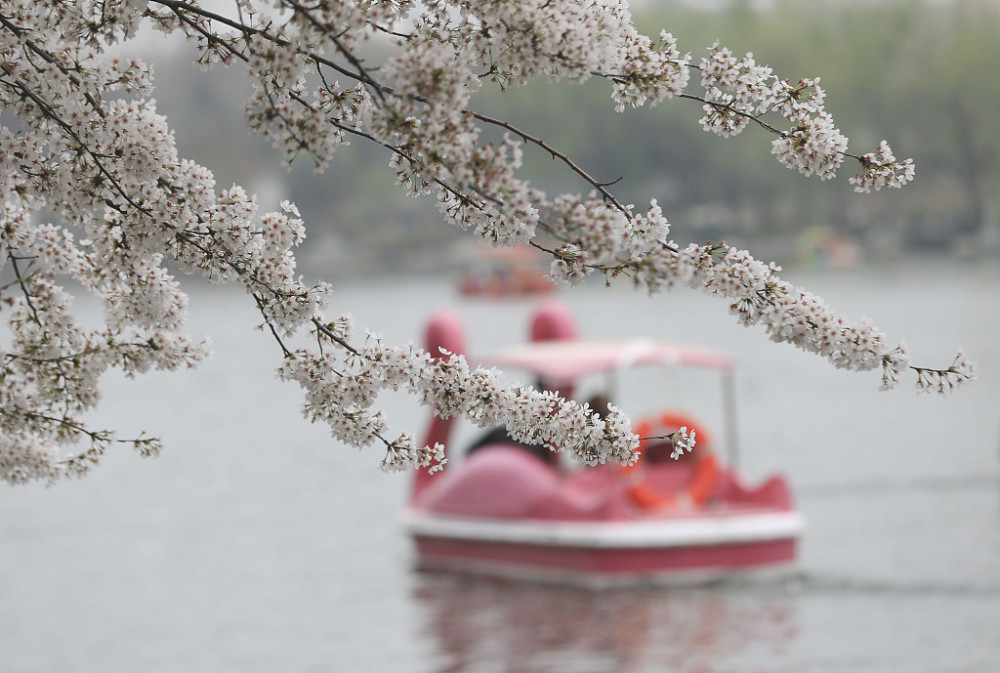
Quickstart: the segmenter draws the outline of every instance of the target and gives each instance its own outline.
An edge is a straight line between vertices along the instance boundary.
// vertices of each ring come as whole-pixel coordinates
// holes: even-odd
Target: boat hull
[[[711,513],[707,515],[610,522],[503,521],[441,516],[411,510],[405,523],[415,542],[418,567],[595,586],[638,584],[680,584],[705,583],[736,576],[783,575],[794,570],[798,541],[804,524],[798,512]]]

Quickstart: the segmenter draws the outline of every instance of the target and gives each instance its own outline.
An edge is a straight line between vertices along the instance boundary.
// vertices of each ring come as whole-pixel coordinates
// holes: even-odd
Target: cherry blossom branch
[[[90,157],[99,174],[111,184],[115,186],[118,193],[127,203],[138,210],[143,210],[125,190],[103,163],[104,158],[90,147],[72,127],[72,126],[61,117],[50,104],[34,92],[23,82],[8,82],[0,79],[0,82],[19,91],[21,96],[32,101],[38,109],[42,116],[58,124],[66,135],[71,138],[82,153]],[[14,76],[7,66],[0,64],[0,69],[9,76]],[[91,96],[87,95],[85,97],[90,103],[99,107]],[[80,82],[76,79],[75,84]]]
[[[42,323],[37,310],[34,305],[32,295],[27,286],[25,277],[21,273],[18,262],[20,258],[18,256],[8,253],[7,257],[10,262],[15,275],[15,282],[20,288],[26,304],[35,323],[42,327]]]
[[[147,3],[40,0],[6,5],[0,27],[0,107],[24,127],[15,133],[0,124],[0,143],[12,161],[0,162],[0,258],[12,266],[21,291],[8,298],[11,353],[1,353],[0,478],[14,483],[60,476],[99,460],[103,433],[88,434],[49,421],[94,407],[101,374],[113,366],[130,375],[194,364],[206,355],[183,331],[187,300],[167,267],[244,287],[283,353],[278,375],[303,387],[305,417],[326,423],[335,439],[357,446],[382,444],[386,469],[440,464],[442,447],[419,447],[406,432],[390,440],[387,418],[373,406],[383,389],[403,389],[444,418],[460,414],[481,425],[505,424],[516,439],[573,452],[587,462],[634,459],[637,439],[626,416],[614,408],[603,418],[582,404],[545,392],[500,384],[496,372],[470,368],[462,356],[384,345],[374,334],[353,345],[350,320],[323,317],[327,285],[305,286],[296,274],[293,250],[306,236],[295,206],[284,201],[279,212],[259,214],[255,201],[238,185],[217,193],[209,170],[178,157],[170,129],[150,101],[151,75],[142,63],[98,62],[104,49],[134,36],[146,19],[165,32],[181,31],[196,45],[200,64],[244,62],[254,89],[246,108],[248,124],[284,150],[288,161],[306,152],[321,169],[348,138],[362,138],[386,148],[398,183],[413,194],[433,194],[445,219],[500,246],[526,241],[552,255],[551,278],[572,284],[595,272],[628,277],[651,293],[683,284],[726,299],[738,320],[825,357],[838,368],[883,370],[883,387],[894,386],[903,370],[916,370],[918,386],[942,391],[971,379],[972,367],[960,355],[947,370],[913,367],[902,345],[892,350],[872,324],[847,322],[816,297],[777,278],[776,269],[724,244],[681,247],[669,239],[670,225],[654,200],[644,211],[618,201],[612,190],[541,138],[487,114],[471,112],[470,101],[486,77],[512,87],[538,76],[580,83],[597,72],[609,73],[617,109],[693,96],[707,107],[702,127],[729,136],[772,109],[793,125],[771,144],[780,161],[804,173],[830,177],[846,155],[859,159],[864,173],[851,180],[860,189],[900,186],[912,178],[912,164],[896,161],[885,143],[872,153],[855,157],[823,108],[823,93],[812,79],[792,87],[752,61],[715,46],[699,67],[704,95],[685,92],[690,68],[669,33],[655,41],[637,33],[623,4],[550,0],[526,12],[519,1],[474,3],[457,10],[448,0],[424,0],[416,17],[408,3],[319,3],[285,0],[286,11],[260,24],[251,0],[240,0],[236,20],[180,0],[153,0]],[[588,196],[543,194],[519,176],[523,145],[546,152],[595,191]],[[107,319],[102,331],[77,326],[59,276],[70,277],[102,301]],[[360,57],[360,44],[391,32],[392,53],[374,66]],[[59,448],[75,437],[91,438],[92,448],[60,463]],[[483,124],[505,130],[502,143],[480,143]],[[311,330],[316,345],[292,350],[290,338]],[[39,225],[33,220],[43,207],[63,222]],[[26,277],[17,263],[37,257],[40,270]],[[406,18],[414,18],[409,34],[390,30]],[[306,90],[317,74],[322,86]]]
[[[357,70],[352,71],[333,61],[313,52],[297,48],[291,41],[269,33],[266,29],[250,27],[243,23],[180,0],[150,0],[151,4],[157,4],[168,8],[181,20],[204,38],[207,44],[225,48],[230,55],[245,61],[248,57],[191,19],[188,15],[199,16],[237,30],[247,37],[258,36],[281,47],[292,48],[299,54],[369,86],[381,97],[384,92],[384,86],[369,75],[359,59],[343,45],[340,41],[317,22],[313,22],[315,27],[325,32],[341,53]],[[300,14],[311,20],[311,14],[297,3],[285,1]]]
[[[324,25],[315,18],[311,12],[304,8],[304,6],[294,0],[281,0],[284,4],[293,8],[297,15],[302,17],[306,22],[321,34],[325,36],[334,44],[338,51],[354,68],[357,74],[353,77],[373,87],[377,95],[383,97],[383,90],[362,63],[361,59],[354,55],[343,43],[340,36],[334,33],[329,26]],[[317,55],[309,53],[308,57],[318,63],[333,66],[332,62],[328,62],[324,59],[320,59]]]

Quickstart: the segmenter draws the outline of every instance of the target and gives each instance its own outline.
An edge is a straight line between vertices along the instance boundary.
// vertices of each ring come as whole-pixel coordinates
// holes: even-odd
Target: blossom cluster
[[[574,285],[596,270],[614,264],[622,257],[638,259],[661,250],[667,245],[670,226],[656,200],[652,199],[647,213],[635,213],[632,205],[619,207],[592,194],[585,201],[575,194],[563,194],[543,206],[547,215],[545,226],[546,233],[563,244],[554,252],[548,278],[557,284]]]
[[[882,141],[876,152],[864,154],[861,158],[862,172],[848,180],[854,185],[856,191],[868,193],[873,189],[877,191],[883,187],[898,188],[913,180],[915,172],[915,167],[912,159],[897,161],[886,141]]]
[[[772,152],[782,164],[806,175],[816,174],[822,179],[833,178],[847,155],[848,140],[836,127],[832,117],[824,108],[826,93],[819,85],[820,78],[803,78],[794,84],[775,75],[770,67],[757,64],[751,52],[738,59],[730,50],[716,43],[710,49],[710,55],[700,61],[700,71],[705,103],[701,123],[704,129],[725,137],[740,133],[753,121],[763,125],[762,116],[772,111],[781,115],[792,126],[787,130],[775,130],[778,136],[772,143]],[[871,185],[886,186],[899,187],[912,178],[912,160],[897,163],[883,139],[877,155],[871,154],[859,159],[863,169],[852,181],[862,186]],[[892,182],[883,178],[887,173],[895,178]]]
[[[678,430],[671,434],[671,439],[672,449],[670,457],[675,460],[680,458],[685,452],[690,453],[693,449],[697,440],[695,430],[683,426]]]
[[[628,49],[640,49],[627,3],[622,0],[589,0],[585,2],[568,2],[564,0],[526,0],[519,2],[489,1],[462,5],[460,21],[452,21],[454,3],[433,1],[428,5],[436,10],[437,17],[469,51],[472,60],[487,67],[490,79],[506,86],[523,84],[539,74],[552,78],[566,78],[575,82],[585,81],[595,73],[618,72]]]
[[[396,184],[404,185],[410,194],[436,194],[440,212],[451,222],[463,229],[471,229],[494,244],[508,246],[530,239],[534,234],[538,214],[531,202],[529,184],[515,175],[523,157],[519,145],[508,135],[499,143],[478,144],[481,131],[465,106],[480,86],[467,61],[456,61],[454,51],[448,46],[436,45],[421,51],[408,52],[388,62],[384,74],[396,95],[370,108],[369,130],[377,140],[396,149],[389,164],[396,170]]]
[[[358,140],[384,147],[398,184],[411,195],[433,194],[444,218],[498,246],[529,241],[552,255],[551,278],[573,285],[594,272],[628,275],[650,292],[685,284],[724,298],[740,321],[828,358],[836,367],[883,370],[883,386],[894,386],[904,371],[915,370],[920,387],[945,391],[972,377],[973,367],[961,356],[946,370],[912,367],[903,346],[892,349],[872,324],[847,322],[813,295],[776,278],[776,268],[723,245],[681,247],[669,240],[670,224],[655,201],[643,212],[623,203],[565,154],[525,130],[472,109],[473,98],[484,86],[512,87],[540,77],[577,83],[596,77],[607,80],[617,110],[679,97],[705,102],[704,128],[729,136],[753,122],[777,134],[772,148],[780,161],[804,173],[830,177],[846,157],[846,138],[834,127],[816,78],[792,83],[716,44],[700,64],[702,96],[686,93],[693,65],[666,30],[654,40],[638,33],[624,0],[486,0],[477,3],[237,0],[228,9],[203,7],[198,0],[0,0],[0,258],[6,284],[0,286],[0,308],[6,331],[0,345],[0,479],[13,483],[83,474],[118,442],[149,456],[160,450],[155,437],[118,438],[113,431],[89,428],[82,417],[99,402],[101,377],[113,368],[132,376],[151,370],[195,366],[208,354],[208,344],[185,333],[187,299],[174,272],[237,285],[247,293],[282,353],[279,375],[303,387],[306,418],[327,423],[336,440],[360,446],[382,444],[386,469],[440,463],[442,447],[419,447],[409,433],[389,433],[389,419],[374,406],[382,390],[404,389],[442,416],[463,415],[484,426],[504,423],[515,438],[572,452],[586,462],[633,459],[637,440],[620,409],[600,418],[585,405],[524,387],[503,386],[494,371],[470,368],[461,356],[384,345],[374,335],[354,346],[348,318],[329,321],[323,314],[330,285],[307,285],[298,274],[294,251],[305,239],[305,224],[293,203],[283,202],[277,212],[261,213],[254,197],[238,185],[219,189],[209,169],[178,156],[172,131],[152,100],[152,70],[141,61],[108,54],[147,26],[188,39],[198,66],[242,68],[251,84],[244,121],[282,150],[286,163],[308,156],[321,171],[343,144]],[[519,175],[526,149],[544,151],[593,192],[547,196]],[[853,182],[860,191],[901,186],[913,178],[912,161],[897,161],[886,143],[860,158],[862,173]],[[88,329],[75,318],[71,286],[94,295],[104,307],[104,325]],[[792,124],[787,132],[771,128],[759,116],[773,111]],[[295,349],[287,341],[309,330],[314,347]]]
[[[690,78],[689,54],[682,55],[678,47],[676,38],[668,31],[660,31],[658,44],[642,34],[632,33],[626,36],[623,46],[623,52],[629,56],[623,63],[621,73],[611,78],[614,83],[612,97],[616,103],[616,110],[620,112],[627,107],[638,107],[646,104],[655,105],[664,99],[679,96],[687,86]]]
[[[916,385],[918,390],[925,393],[949,394],[968,381],[976,379],[976,368],[974,363],[968,360],[965,354],[960,350],[957,354],[952,364],[946,369],[932,369],[920,367],[916,367],[917,377]]]

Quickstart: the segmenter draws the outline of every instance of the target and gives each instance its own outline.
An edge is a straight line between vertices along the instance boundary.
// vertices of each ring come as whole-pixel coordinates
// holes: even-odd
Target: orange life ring
[[[694,464],[693,474],[687,485],[678,492],[666,494],[659,491],[642,476],[639,467],[641,459],[632,465],[623,467],[624,471],[633,482],[627,489],[627,496],[642,509],[659,511],[702,507],[710,501],[717,489],[721,468],[718,460],[711,448],[711,437],[701,424],[686,414],[666,410],[654,419],[643,419],[636,425],[636,432],[641,438],[669,434],[685,427],[695,433],[696,446],[692,453]],[[650,439],[640,440],[639,450],[642,455],[650,445]]]

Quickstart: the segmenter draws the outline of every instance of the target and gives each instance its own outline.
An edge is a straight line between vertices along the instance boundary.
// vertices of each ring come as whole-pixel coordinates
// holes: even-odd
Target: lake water
[[[589,287],[562,295],[577,312],[583,336],[638,334],[698,342],[732,352],[739,360],[740,465],[753,481],[779,468],[787,473],[808,521],[798,578],[776,582],[733,583],[701,588],[592,591],[417,573],[398,519],[408,486],[406,476],[379,473],[377,453],[344,449],[298,416],[298,390],[271,375],[279,355],[240,295],[215,289],[191,297],[191,329],[213,337],[215,356],[200,370],[111,383],[95,424],[160,434],[168,446],[160,459],[144,460],[123,450],[86,479],[52,487],[0,487],[0,673],[232,672],[471,673],[976,673],[1000,669],[1000,264],[909,264],[856,272],[820,271],[787,273],[854,318],[869,314],[893,339],[906,338],[917,363],[945,366],[960,345],[980,364],[980,382],[948,399],[916,395],[907,388],[879,394],[877,375],[838,372],[811,356],[734,325],[718,300],[684,291],[651,299],[617,288]],[[458,298],[447,279],[349,283],[338,290],[331,314],[346,311],[393,342],[419,339],[422,322],[434,307],[452,306],[467,319],[470,349],[481,350],[522,340],[532,302],[476,303]],[[398,427],[422,431],[425,416],[405,398],[390,398],[385,405]],[[713,419],[707,387],[681,380],[685,396]],[[622,404],[657,405],[639,385],[622,393]]]

